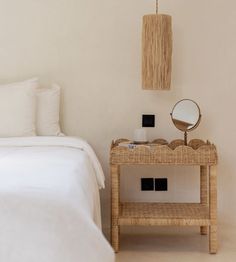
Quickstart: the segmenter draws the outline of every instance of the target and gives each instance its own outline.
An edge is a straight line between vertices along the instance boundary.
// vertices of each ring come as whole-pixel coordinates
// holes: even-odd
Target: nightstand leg
[[[209,207],[210,217],[209,236],[209,253],[213,254],[217,253],[217,248],[218,244],[217,237],[217,177],[216,166],[212,166],[210,167],[209,178]]]
[[[112,165],[110,166],[111,176],[111,223],[111,243],[115,252],[118,252],[119,250],[119,227],[118,223],[120,199],[120,192],[119,194],[120,186],[120,179],[119,169],[120,169],[118,165]]]
[[[119,226],[112,226],[112,230],[111,234],[112,240],[111,238],[112,246],[113,248],[116,253],[119,251]]]
[[[208,201],[208,197],[207,174],[207,166],[200,166],[200,200],[201,204],[207,205]],[[208,227],[206,226],[202,226],[201,225],[200,230],[201,235],[207,235],[208,229]]]

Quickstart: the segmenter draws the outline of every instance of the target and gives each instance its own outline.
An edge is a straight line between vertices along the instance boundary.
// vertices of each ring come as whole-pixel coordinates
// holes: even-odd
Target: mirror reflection
[[[174,106],[171,116],[172,114],[172,120],[174,124],[179,130],[184,131],[189,131],[195,128],[199,124],[200,120],[200,109],[198,105],[193,101],[188,99],[185,99],[180,101]]]

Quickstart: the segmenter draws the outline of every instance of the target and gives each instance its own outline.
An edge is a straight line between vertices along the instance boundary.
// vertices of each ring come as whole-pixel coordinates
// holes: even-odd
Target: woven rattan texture
[[[120,142],[128,141],[129,140],[120,139],[113,142],[111,147],[110,158],[110,163],[115,164],[149,164],[188,165],[217,165],[217,153],[215,145],[211,144],[209,141],[205,142],[199,139],[191,140],[186,147],[183,140],[175,140],[170,143],[163,139],[158,139],[146,145],[139,145],[132,149],[123,146],[119,146]]]
[[[181,219],[185,218],[200,219],[208,219],[209,216],[208,207],[200,204],[194,203],[152,203],[129,202],[127,203],[121,203],[121,217],[127,217],[160,218],[168,218],[166,219],[172,218]]]

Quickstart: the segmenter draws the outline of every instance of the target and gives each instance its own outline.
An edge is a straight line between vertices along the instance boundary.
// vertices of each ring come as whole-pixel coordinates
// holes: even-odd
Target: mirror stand
[[[187,145],[187,131],[185,131],[184,134],[184,145],[188,146]]]

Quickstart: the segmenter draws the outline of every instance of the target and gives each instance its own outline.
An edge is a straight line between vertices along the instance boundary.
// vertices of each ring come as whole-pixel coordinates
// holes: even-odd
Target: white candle
[[[142,128],[138,129],[137,128],[134,132],[134,141],[137,142],[146,142],[147,140],[146,130]]]

